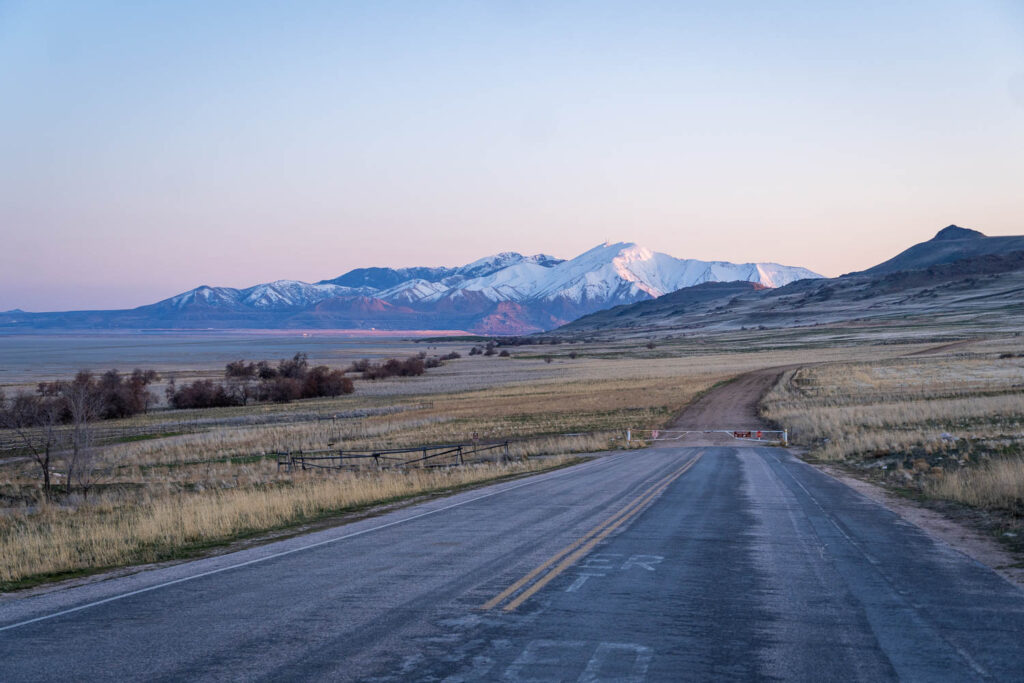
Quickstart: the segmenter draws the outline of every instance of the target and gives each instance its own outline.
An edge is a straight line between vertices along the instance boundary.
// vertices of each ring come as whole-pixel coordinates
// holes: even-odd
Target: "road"
[[[992,572],[779,448],[662,448],[612,454],[563,470],[470,491],[340,527],[234,553],[0,604],[0,680],[56,680],[447,680],[452,681],[756,679],[825,680],[1024,680],[1024,593]]]

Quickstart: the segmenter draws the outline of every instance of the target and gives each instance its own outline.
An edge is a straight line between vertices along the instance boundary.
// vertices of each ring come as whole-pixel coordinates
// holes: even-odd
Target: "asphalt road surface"
[[[694,447],[653,449],[609,455],[563,470],[459,494],[342,527],[236,553],[0,604],[0,679],[5,680],[241,680],[618,681],[733,679],[851,680],[1024,680],[1024,593],[991,571],[783,451],[769,448]]]

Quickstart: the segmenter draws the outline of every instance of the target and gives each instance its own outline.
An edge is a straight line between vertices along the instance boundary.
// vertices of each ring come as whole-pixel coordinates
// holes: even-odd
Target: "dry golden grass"
[[[994,460],[974,468],[959,470],[928,478],[924,483],[925,491],[934,497],[958,502],[978,507],[1000,509],[1019,515],[1024,511],[1024,459],[1018,456]]]
[[[870,363],[846,363],[807,367],[788,373],[762,402],[765,416],[789,429],[792,442],[815,447],[815,456],[836,460],[884,452],[919,449],[925,452],[950,451],[949,442],[941,438],[944,433],[973,441],[1016,439],[1024,429],[1024,359],[933,357],[910,357]]]
[[[787,373],[761,404],[765,416],[789,429],[791,442],[807,447],[814,456],[871,470],[902,486],[914,487],[930,496],[987,508],[997,508],[1020,512],[1024,497],[1024,360],[1018,339],[960,347],[946,355],[905,357],[869,362],[836,363],[805,367]]]
[[[129,506],[97,505],[75,511],[49,506],[35,513],[0,517],[0,586],[34,576],[67,574],[76,571],[166,560],[202,547],[253,533],[308,521],[356,507],[434,491],[461,487],[476,482],[553,467],[567,462],[567,457],[499,464],[491,463],[444,469],[418,469],[367,473],[298,474],[274,485],[228,490],[215,490],[154,499],[145,504]]]

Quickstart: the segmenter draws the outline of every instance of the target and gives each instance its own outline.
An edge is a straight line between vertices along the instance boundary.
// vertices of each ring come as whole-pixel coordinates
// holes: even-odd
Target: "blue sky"
[[[281,277],[317,281],[362,265],[452,265],[505,249],[570,257],[604,240],[633,241],[683,258],[780,261],[832,275],[869,266],[955,222],[991,234],[1024,234],[1024,4],[1009,1],[801,2],[510,2],[90,3],[0,2],[0,310],[126,307],[147,303],[199,284],[245,286]]]

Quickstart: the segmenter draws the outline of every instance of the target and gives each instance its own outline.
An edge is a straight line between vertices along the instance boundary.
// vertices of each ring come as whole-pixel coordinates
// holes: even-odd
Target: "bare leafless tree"
[[[60,383],[59,391],[71,424],[71,450],[66,459],[66,492],[70,495],[73,481],[77,481],[86,497],[92,485],[97,453],[92,442],[92,422],[98,418],[102,404],[102,398],[95,377],[89,371],[80,371],[72,381]]]
[[[54,452],[59,436],[58,427],[61,419],[62,407],[59,400],[52,396],[20,392],[9,400],[0,391],[0,425],[14,432],[29,453],[34,462],[39,466],[43,483],[43,493],[48,500],[52,498],[52,479]]]

